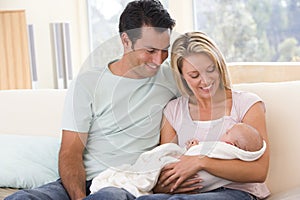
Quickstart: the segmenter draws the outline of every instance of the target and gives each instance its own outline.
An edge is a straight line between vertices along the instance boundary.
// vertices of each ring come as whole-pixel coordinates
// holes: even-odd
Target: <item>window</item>
[[[117,35],[118,35],[118,26],[119,18],[122,12],[126,6],[128,2],[133,0],[87,0],[88,12],[89,27],[90,39],[90,47],[91,51],[93,50],[105,41]],[[160,0],[166,9],[168,5],[168,0]]]
[[[228,62],[283,62],[300,61],[300,19],[300,0],[213,0],[209,1],[205,0],[194,0],[195,29],[205,32],[216,41],[222,51]]]

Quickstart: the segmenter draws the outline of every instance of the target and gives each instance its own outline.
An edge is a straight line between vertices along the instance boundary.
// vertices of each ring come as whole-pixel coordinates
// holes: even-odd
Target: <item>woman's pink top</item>
[[[193,121],[190,115],[188,103],[190,99],[182,96],[169,102],[164,110],[164,115],[175,130],[177,134],[178,138],[178,142],[181,147],[185,147],[186,142],[191,139],[197,139],[200,141],[218,141],[221,136],[229,129],[235,124],[241,122],[244,117],[246,113],[255,103],[260,102],[264,104],[261,98],[255,94],[247,92],[241,91],[232,91],[232,106],[230,115],[222,117],[222,118],[210,121]],[[236,183],[238,182],[226,185],[227,188],[236,189],[248,192],[260,198],[266,198],[270,193],[265,183]]]

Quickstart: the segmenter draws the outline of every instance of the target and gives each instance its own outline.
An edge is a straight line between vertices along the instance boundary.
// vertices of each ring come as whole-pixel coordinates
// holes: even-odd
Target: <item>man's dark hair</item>
[[[175,25],[175,20],[171,18],[167,10],[163,6],[159,0],[136,0],[127,4],[126,8],[121,15],[119,21],[119,33],[122,34],[123,32],[127,33],[129,38],[132,42],[134,44],[137,39],[141,38],[141,27],[145,25],[153,27],[158,31],[162,32],[166,29],[172,30]]]

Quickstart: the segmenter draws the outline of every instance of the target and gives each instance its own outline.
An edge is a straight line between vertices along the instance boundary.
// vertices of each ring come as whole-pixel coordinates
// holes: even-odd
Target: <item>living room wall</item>
[[[66,0],[62,1],[56,0],[6,0],[0,0],[0,10],[25,10],[27,23],[33,25],[34,33],[34,38],[38,81],[36,87],[37,89],[48,88],[55,88],[55,82],[54,78],[55,74],[54,69],[54,61],[51,42],[51,34],[50,23],[70,23],[71,57],[72,55],[73,74],[76,75],[89,53],[89,33],[86,4],[86,0]],[[176,26],[173,32],[182,33],[193,29],[193,18],[192,14],[193,9],[192,4],[192,0],[173,0],[169,2],[169,10],[173,18],[176,18]]]
[[[51,40],[50,23],[70,23],[70,30],[71,52],[74,73],[75,75],[88,54],[88,31],[85,5],[85,1],[79,0],[76,1],[72,0],[66,0],[62,1],[58,0],[42,0],[44,1],[36,0],[0,0],[0,10],[25,10],[27,23],[28,24],[33,24],[36,55],[37,71],[38,80],[37,84],[37,88],[54,88],[54,62],[51,44]]]

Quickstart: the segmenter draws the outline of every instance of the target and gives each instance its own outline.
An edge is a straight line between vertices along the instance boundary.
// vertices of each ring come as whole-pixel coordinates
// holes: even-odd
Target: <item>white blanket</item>
[[[262,150],[254,152],[245,151],[224,142],[200,142],[199,144],[192,147],[187,151],[178,146],[177,144],[171,143],[164,144],[157,147],[150,151],[141,154],[135,163],[131,165],[126,164],[116,168],[111,167],[104,171],[94,178],[90,187],[91,193],[95,193],[100,189],[105,187],[112,186],[126,189],[128,191],[137,197],[142,195],[151,194],[151,191],[157,182],[161,170],[165,165],[173,162],[177,162],[179,157],[183,155],[205,155],[212,158],[229,159],[240,159],[246,161],[252,161],[258,159],[264,152],[266,148],[265,141]],[[208,191],[231,183],[231,181],[225,180],[210,174],[203,170],[198,173],[203,180],[202,184],[204,187],[199,192]]]

